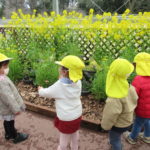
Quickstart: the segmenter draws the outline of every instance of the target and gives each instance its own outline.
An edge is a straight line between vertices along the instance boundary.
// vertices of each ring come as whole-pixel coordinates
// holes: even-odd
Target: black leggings
[[[14,138],[17,136],[17,130],[16,130],[14,125],[15,123],[15,121],[13,120],[9,121],[4,121],[3,126],[4,124],[5,134],[5,135],[9,137]]]

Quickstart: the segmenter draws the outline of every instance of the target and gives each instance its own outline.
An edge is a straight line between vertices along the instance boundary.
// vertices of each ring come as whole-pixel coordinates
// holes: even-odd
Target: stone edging
[[[51,109],[44,106],[35,105],[35,104],[25,101],[26,107],[27,105],[27,110],[29,110],[43,115],[53,118],[56,116],[56,113],[54,109]],[[81,126],[82,127],[83,127],[93,130],[98,131],[100,125],[97,123],[93,121],[89,120],[88,120],[83,117],[82,119]]]

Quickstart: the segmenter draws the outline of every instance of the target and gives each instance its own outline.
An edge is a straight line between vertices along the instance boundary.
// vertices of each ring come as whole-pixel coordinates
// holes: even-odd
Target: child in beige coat
[[[111,65],[109,71],[107,75],[106,86],[106,93],[108,97],[106,101],[106,104],[104,109],[103,114],[101,125],[103,129],[108,130],[109,130],[109,137],[110,143],[112,147],[112,150],[122,150],[121,137],[122,133],[126,131],[127,131],[129,126],[131,125],[133,121],[133,117],[134,109],[135,109],[137,105],[137,101],[138,97],[134,87],[133,86],[128,84],[127,78],[132,72],[134,68],[132,64],[126,60],[124,59],[116,59]]]

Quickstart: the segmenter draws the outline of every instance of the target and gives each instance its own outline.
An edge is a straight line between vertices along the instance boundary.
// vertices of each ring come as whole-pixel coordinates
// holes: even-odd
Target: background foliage
[[[87,85],[89,90],[95,95],[97,99],[103,99],[106,97],[105,92],[105,82],[108,69],[111,62],[118,57],[125,58],[132,62],[135,55],[139,52],[144,51],[150,53],[150,12],[139,12],[138,15],[131,15],[129,8],[119,18],[117,14],[105,13],[101,14],[94,14],[94,10],[90,9],[88,17],[74,11],[68,13],[65,9],[62,15],[56,15],[54,11],[49,14],[45,12],[36,16],[36,10],[33,10],[33,14],[25,14],[19,9],[18,13],[14,12],[11,17],[11,19],[7,25],[5,25],[0,36],[0,52],[4,53],[9,56],[14,58],[11,64],[11,69],[10,76],[13,80],[18,81],[22,79],[30,82],[36,85],[39,84],[45,87],[55,82],[58,78],[58,66],[53,63],[57,60],[61,60],[65,56],[70,54],[80,56],[86,64],[86,70],[92,71],[96,71],[96,73],[93,80],[88,83],[84,82],[83,88]],[[131,82],[133,76],[130,79]]]

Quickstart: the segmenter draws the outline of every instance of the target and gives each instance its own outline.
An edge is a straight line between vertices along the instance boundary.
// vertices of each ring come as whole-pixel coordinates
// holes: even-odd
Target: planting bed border
[[[44,106],[35,105],[35,104],[25,101],[25,102],[27,109],[28,110],[38,113],[42,115],[47,116],[53,118],[57,115],[56,114],[55,109],[48,108]],[[99,130],[100,124],[96,123],[95,121],[89,120],[84,117],[82,117],[81,126],[82,127],[87,128],[92,130],[97,131]]]

